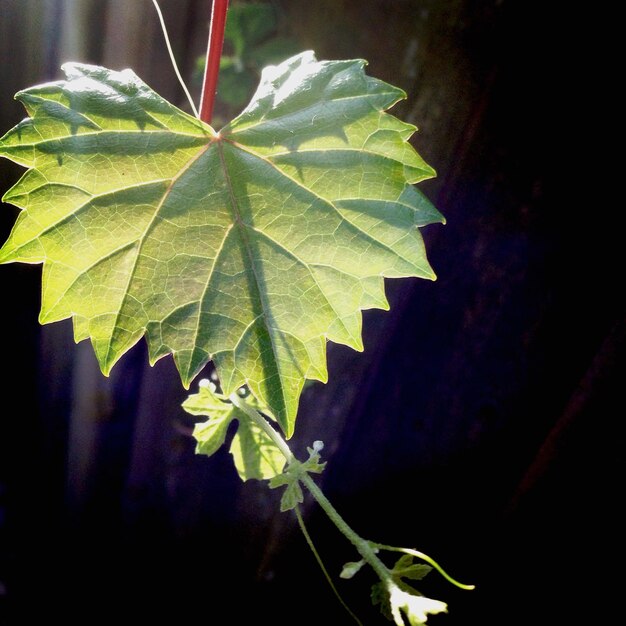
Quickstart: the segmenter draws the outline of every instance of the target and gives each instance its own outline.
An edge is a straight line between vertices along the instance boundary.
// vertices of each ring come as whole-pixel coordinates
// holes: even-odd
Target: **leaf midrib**
[[[240,213],[225,158],[223,147],[223,140],[217,140],[217,148],[231,202],[233,221],[235,222],[248,255],[248,260],[254,276],[256,289],[263,312],[263,322],[269,337],[275,362],[278,370],[278,357],[274,343],[274,339],[272,331],[268,322],[268,316],[267,312],[270,308],[267,303],[261,286],[261,282],[257,273],[245,223]],[[281,381],[280,387],[285,413],[285,418],[288,419],[286,401]],[[277,407],[269,407],[275,411]]]

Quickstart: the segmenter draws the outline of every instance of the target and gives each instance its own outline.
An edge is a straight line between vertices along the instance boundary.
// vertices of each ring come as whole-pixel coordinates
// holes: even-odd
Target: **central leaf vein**
[[[271,309],[264,294],[263,284],[258,274],[247,231],[241,215],[226,162],[223,149],[223,144],[220,140],[218,143],[218,150],[226,181],[230,197],[233,218],[237,225],[240,235],[248,256],[250,267],[254,276],[258,299],[262,307],[264,324],[267,331],[274,357],[274,361],[278,368],[279,358],[276,348],[274,336],[270,325],[271,317],[270,313]],[[280,386],[282,391],[282,383]]]

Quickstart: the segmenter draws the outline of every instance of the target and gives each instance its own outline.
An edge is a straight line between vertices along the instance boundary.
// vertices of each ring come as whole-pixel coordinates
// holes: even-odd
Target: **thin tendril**
[[[201,119],[188,89],[179,71],[174,55],[170,42],[167,30],[163,16],[157,0],[152,0],[154,6],[157,12],[160,23],[167,48],[174,71],[181,86],[187,98],[193,112],[196,118]]]
[[[358,618],[349,607],[343,599],[333,582],[320,556],[315,547],[306,527],[299,508],[297,505],[294,510],[302,533],[303,534],[308,545],[333,592],[343,607],[359,626],[363,626],[362,622]]]
[[[390,546],[382,544],[374,543],[372,545],[377,548],[382,550],[405,553],[420,559],[428,563],[435,569],[450,583],[464,590],[471,590],[475,589],[475,585],[469,585],[463,584],[454,579],[433,559],[427,555],[414,549]]]

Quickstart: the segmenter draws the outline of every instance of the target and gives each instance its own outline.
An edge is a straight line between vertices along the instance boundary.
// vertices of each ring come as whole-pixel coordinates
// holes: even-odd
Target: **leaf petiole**
[[[228,10],[228,0],[213,0],[205,69],[200,107],[200,119],[209,124],[211,123],[218,77],[223,44],[227,10]]]

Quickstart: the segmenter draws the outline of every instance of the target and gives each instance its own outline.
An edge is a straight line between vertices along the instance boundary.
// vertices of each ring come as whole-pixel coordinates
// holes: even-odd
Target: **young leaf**
[[[210,417],[207,421],[196,423],[192,435],[197,440],[196,453],[211,456],[223,445],[230,423],[234,418],[239,417],[236,413],[236,408],[217,392],[214,384],[207,380],[201,380],[198,393],[190,395],[182,405],[186,412],[196,416],[200,415]]]
[[[238,421],[237,431],[233,438],[230,449],[238,474],[243,481],[251,479],[271,479],[282,472],[286,462],[285,457],[269,436],[250,420],[246,414],[235,406],[224,396],[216,391],[216,386],[208,380],[201,380],[198,393],[190,395],[182,406],[189,414],[208,416],[208,420],[194,425],[193,435],[197,442],[196,453],[212,456],[224,443],[229,425],[233,419]],[[247,401],[250,405],[274,419],[272,413],[258,405],[260,404],[250,395]]]
[[[181,404],[185,411],[195,416],[208,416],[208,420],[194,424],[193,437],[197,440],[196,453],[211,456],[223,445],[230,423],[236,416],[234,408],[225,398],[216,392],[216,387],[210,380],[200,380],[198,393],[191,395]]]
[[[239,476],[244,481],[251,479],[271,479],[282,472],[286,462],[285,457],[269,436],[260,428],[246,417],[245,419],[240,419],[237,432],[233,439],[230,450]]]
[[[44,263],[41,323],[72,317],[76,341],[90,337],[103,373],[108,373],[118,359],[145,334],[151,363],[171,352],[185,387],[212,358],[226,396],[245,383],[262,404],[271,407],[287,437],[292,434],[299,396],[305,379],[327,380],[325,343],[328,339],[361,350],[361,309],[387,308],[382,277],[414,276],[434,279],[417,227],[444,219],[412,184],[435,175],[407,141],[416,129],[383,112],[405,95],[401,90],[365,75],[362,60],[318,62],[310,51],[264,70],[259,88],[248,107],[219,133],[165,101],[129,70],[119,72],[89,65],[65,64],[66,79],[30,88],[17,94],[30,116],[0,139],[0,154],[30,169],[3,198],[23,209],[9,238],[0,251],[0,262]]]
[[[391,571],[392,575],[398,579],[405,578],[415,580],[422,580],[427,574],[431,572],[433,568],[431,566],[421,563],[413,564],[413,556],[404,553],[397,561]]]
[[[304,500],[303,492],[299,480],[299,476],[301,472],[302,464],[296,461],[291,463],[284,472],[273,477],[269,482],[269,488],[274,489],[284,486],[286,487],[281,498],[280,508],[281,512],[285,512],[294,508]]]
[[[198,382],[198,393],[189,395],[182,405],[185,411],[195,416],[204,416],[213,417],[231,412],[233,407],[226,397],[218,393],[215,384],[207,379],[204,379]]]
[[[228,428],[234,416],[232,411],[225,413],[220,413],[211,417],[207,421],[199,423],[194,426],[193,435],[197,442],[196,449],[196,454],[202,454],[208,456],[213,455],[224,443]]]
[[[280,512],[285,512],[293,509],[297,506],[302,503],[304,499],[302,489],[298,482],[293,482],[288,484],[281,498],[280,507]]]

